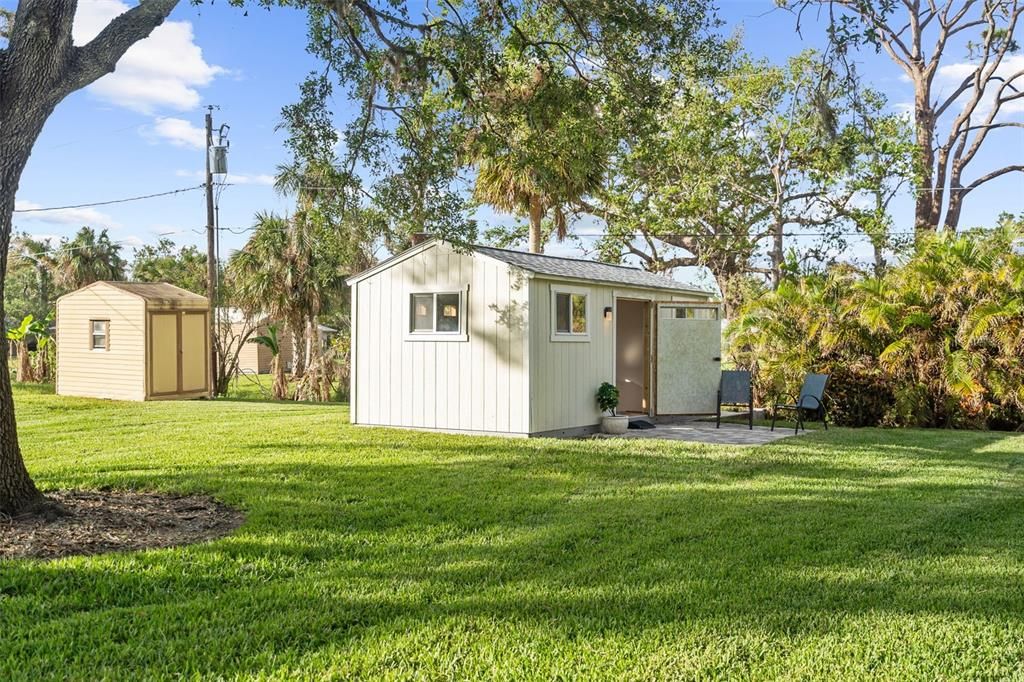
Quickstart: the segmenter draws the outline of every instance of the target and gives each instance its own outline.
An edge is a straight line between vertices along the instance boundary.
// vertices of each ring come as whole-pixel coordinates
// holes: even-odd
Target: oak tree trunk
[[[32,147],[55,104],[38,103],[34,106],[22,106],[7,100],[8,92],[3,92],[0,96],[0,254],[7,254],[10,241],[15,197],[22,172],[28,160]],[[6,334],[0,334],[3,344],[0,365],[0,514],[13,515],[32,510],[43,502],[42,496],[29,475],[24,463],[18,440],[13,395],[10,379]],[[4,299],[7,259],[0,257],[0,321],[5,320]],[[27,347],[23,343],[19,350],[19,375],[25,370],[20,365],[28,361]]]
[[[771,270],[771,283],[772,289],[777,289],[782,280],[783,265],[785,260],[784,243],[784,223],[780,216],[776,221],[771,232],[772,244],[770,252]]]
[[[6,254],[9,246],[15,197],[22,173],[41,130],[58,103],[71,93],[84,87],[114,70],[117,62],[130,46],[146,37],[166,18],[179,0],[144,0],[115,18],[89,43],[81,47],[72,45],[72,27],[77,7],[77,0],[21,0],[9,31],[7,46],[0,50],[0,254]],[[0,512],[11,516],[47,506],[27,472],[18,441],[5,335],[0,334],[0,460]],[[4,319],[3,298],[7,259],[0,257],[0,322]]]
[[[934,132],[935,118],[933,108],[929,99],[930,91],[921,84],[916,84],[915,109],[915,124],[918,159],[917,164],[918,181],[916,186],[917,194],[915,201],[915,231],[919,234],[937,231],[942,202],[941,198],[933,191],[935,171]],[[923,74],[915,78],[924,79]]]

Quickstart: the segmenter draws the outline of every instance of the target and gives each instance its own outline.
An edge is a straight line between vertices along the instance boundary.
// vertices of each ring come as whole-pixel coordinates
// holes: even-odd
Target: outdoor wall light
[[[613,308],[610,306],[606,306],[604,309],[604,319],[607,320],[611,320],[612,318],[613,312]]]

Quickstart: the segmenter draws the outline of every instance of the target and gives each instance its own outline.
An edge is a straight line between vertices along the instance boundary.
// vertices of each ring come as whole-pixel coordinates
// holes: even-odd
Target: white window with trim
[[[590,341],[590,290],[586,288],[557,285],[551,285],[551,306],[552,314],[551,341]]]
[[[96,351],[105,351],[109,350],[109,320],[90,320],[90,349]]]
[[[465,296],[462,291],[445,291],[443,292],[414,292],[409,295],[409,324],[407,340],[467,340],[466,325]]]

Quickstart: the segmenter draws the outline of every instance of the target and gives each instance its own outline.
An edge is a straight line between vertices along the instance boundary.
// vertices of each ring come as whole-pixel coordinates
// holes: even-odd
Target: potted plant
[[[609,414],[602,417],[602,431],[607,434],[624,434],[628,429],[629,420],[627,416],[616,415],[616,409],[619,403],[619,389],[613,384],[604,381],[599,388],[596,395],[597,402],[600,409]]]

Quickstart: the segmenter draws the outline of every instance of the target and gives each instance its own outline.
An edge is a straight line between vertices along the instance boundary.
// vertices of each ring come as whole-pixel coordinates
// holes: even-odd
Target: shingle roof
[[[207,301],[206,297],[167,283],[154,283],[111,281],[105,281],[103,284],[126,291],[149,301],[171,304],[185,303],[189,304],[206,305]]]
[[[666,276],[653,273],[637,268],[586,260],[520,252],[484,246],[472,246],[472,250],[481,254],[534,273],[547,276],[593,281],[651,289],[671,290],[713,296],[712,292],[686,285]]]

